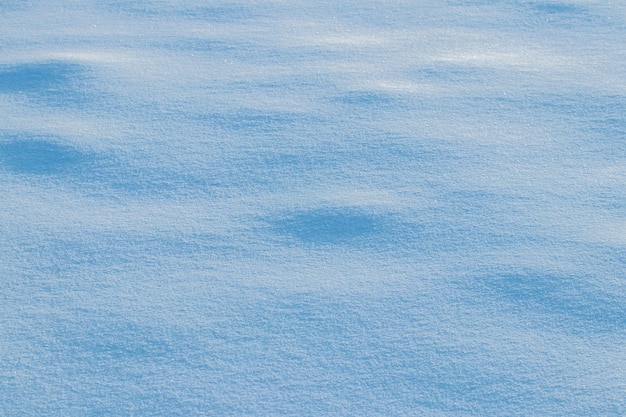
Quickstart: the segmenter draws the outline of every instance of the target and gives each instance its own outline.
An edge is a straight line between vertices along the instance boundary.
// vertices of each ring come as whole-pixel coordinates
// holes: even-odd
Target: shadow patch
[[[171,17],[198,20],[215,23],[231,23],[251,18],[255,15],[249,6],[235,5],[209,6],[186,7],[182,5],[171,5],[144,0],[137,0],[133,1],[114,1],[105,3],[105,7],[112,11],[138,18]]]
[[[227,6],[213,6],[190,8],[182,10],[177,13],[178,15],[190,18],[197,19],[204,21],[218,23],[230,23],[253,18],[255,15],[249,6],[233,5]]]
[[[497,76],[497,72],[491,69],[482,67],[458,65],[446,63],[435,63],[427,67],[418,68],[410,75],[420,82],[429,83],[434,82],[460,84],[461,83],[480,83],[492,80]]]
[[[27,2],[8,0],[4,0],[0,1],[0,12],[10,12],[27,10],[30,6]]]
[[[278,234],[289,236],[302,243],[323,245],[348,243],[370,238],[382,231],[383,225],[379,217],[351,208],[326,208],[314,210],[298,212],[273,223],[275,230]]]
[[[163,48],[173,51],[189,51],[200,52],[223,53],[231,52],[236,50],[235,46],[225,42],[211,39],[197,38],[187,38],[179,37],[175,39],[169,39],[163,42],[154,43],[156,47]]]
[[[495,296],[499,300],[505,301],[521,313],[529,311],[535,311],[543,315],[548,314],[552,317],[551,324],[568,327],[577,333],[583,333],[589,331],[621,331],[626,329],[626,306],[623,301],[607,294],[587,283],[583,277],[554,276],[547,274],[517,273],[519,274],[505,274],[487,278],[483,280],[488,292]]]
[[[583,6],[574,4],[550,2],[533,2],[528,5],[530,14],[525,14],[525,19],[531,18],[529,20],[535,24],[545,25],[546,24],[558,26],[569,29],[577,29],[581,25],[587,25],[592,24],[605,26],[611,22],[600,15],[593,13],[593,9]]]
[[[568,4],[560,3],[541,3],[533,5],[534,9],[540,12],[547,14],[576,14],[581,12],[582,8],[578,6]]]
[[[335,101],[344,104],[354,106],[366,106],[370,107],[389,106],[395,103],[394,99],[391,95],[382,92],[366,91],[352,91],[341,95],[336,98]]]
[[[8,142],[0,143],[0,163],[15,173],[45,175],[73,172],[89,160],[88,156],[80,151],[67,145],[60,144],[46,138],[23,139],[19,138]]]
[[[42,63],[30,63],[11,66],[0,66],[0,94],[21,94],[38,103],[49,106],[79,106],[92,105],[96,98],[93,92],[93,88],[85,83],[85,73],[84,68],[77,64],[64,62],[46,62]]]
[[[197,115],[195,119],[201,122],[208,123],[222,129],[233,131],[254,131],[266,133],[281,131],[288,129],[296,128],[301,125],[310,121],[304,116],[296,113],[282,112],[264,112],[251,109],[242,109],[236,112],[228,114],[221,114],[217,113],[211,114]]]
[[[80,68],[78,65],[58,62],[51,62],[47,63],[23,64],[8,67],[0,68],[0,93],[40,93],[54,91],[66,86],[80,73]]]
[[[58,332],[58,337],[74,355],[92,357],[110,361],[154,361],[165,356],[171,356],[171,350],[166,338],[156,332],[151,328],[142,326],[115,316],[102,318],[90,316],[92,312],[82,312],[89,315],[88,319],[81,322],[70,322],[62,324],[65,328]]]

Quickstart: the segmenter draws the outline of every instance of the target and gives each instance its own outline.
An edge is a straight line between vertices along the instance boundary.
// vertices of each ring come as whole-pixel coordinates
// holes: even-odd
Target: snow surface
[[[626,2],[606,0],[232,1],[0,0],[0,416],[194,416],[198,415],[387,416],[625,416],[626,408]]]

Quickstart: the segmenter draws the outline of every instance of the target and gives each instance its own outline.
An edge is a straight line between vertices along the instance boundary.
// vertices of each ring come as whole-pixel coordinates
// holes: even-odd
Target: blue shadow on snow
[[[92,106],[98,101],[94,91],[94,86],[89,84],[86,70],[83,66],[72,62],[52,61],[48,62],[27,63],[8,66],[0,64],[0,94],[9,94],[22,95],[35,102],[39,105],[58,107],[77,106],[82,109],[86,106]]]
[[[273,223],[275,230],[280,234],[289,236],[302,243],[319,245],[348,243],[372,237],[380,232],[383,226],[381,221],[378,217],[354,208],[323,208],[296,212]]]
[[[0,93],[41,93],[47,91],[56,90],[65,86],[80,72],[80,67],[76,64],[57,62],[49,62],[45,63],[30,63],[0,68]]]
[[[590,331],[612,332],[626,330],[626,306],[623,301],[602,292],[587,283],[584,277],[553,276],[549,274],[533,273],[509,273],[486,278],[481,281],[486,285],[487,292],[508,304],[521,313],[535,312],[541,315],[549,315],[553,324],[569,328],[576,333],[582,333]]]
[[[90,158],[88,155],[70,146],[58,143],[47,138],[35,138],[29,139],[15,138],[11,141],[7,142],[0,142],[0,164],[6,166],[11,172],[22,174],[30,174],[45,175],[65,173],[71,173],[84,163],[88,162]]]

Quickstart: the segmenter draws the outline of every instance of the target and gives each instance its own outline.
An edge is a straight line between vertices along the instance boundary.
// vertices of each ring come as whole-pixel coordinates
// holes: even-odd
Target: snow
[[[626,412],[626,49],[626,6],[618,2],[572,0],[320,1],[50,1],[0,1],[0,416],[90,415],[398,415],[447,416],[520,415],[623,416]]]

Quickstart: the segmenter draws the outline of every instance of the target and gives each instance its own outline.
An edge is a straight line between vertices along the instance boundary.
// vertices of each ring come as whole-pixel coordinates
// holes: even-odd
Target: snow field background
[[[611,1],[467,1],[320,2],[68,1],[54,3],[0,1],[0,415],[423,415],[624,415],[626,411],[626,245],[626,7]]]

